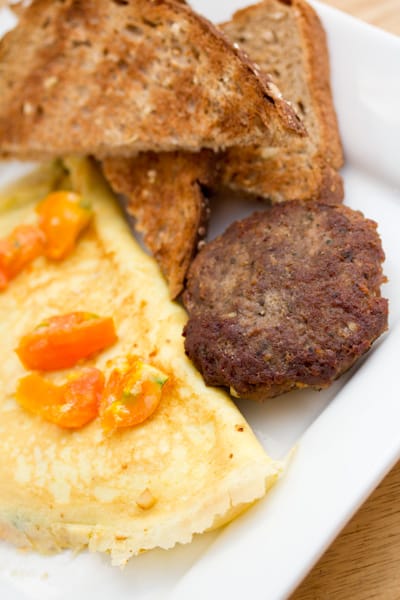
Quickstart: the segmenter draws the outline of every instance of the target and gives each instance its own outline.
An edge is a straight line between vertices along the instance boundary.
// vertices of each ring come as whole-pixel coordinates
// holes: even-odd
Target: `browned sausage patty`
[[[230,387],[233,394],[246,398],[261,400],[296,388],[311,387],[319,389],[327,386],[369,349],[373,341],[387,328],[388,301],[380,297],[380,286],[384,279],[381,265],[384,255],[374,221],[365,219],[361,213],[344,206],[332,206],[301,201],[279,204],[230,226],[225,233],[204,247],[191,266],[184,302],[190,317],[184,331],[186,352],[203,375],[207,384]]]

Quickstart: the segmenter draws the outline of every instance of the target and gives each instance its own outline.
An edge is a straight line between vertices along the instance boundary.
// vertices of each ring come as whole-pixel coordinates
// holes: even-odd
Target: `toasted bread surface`
[[[68,0],[62,2],[35,0],[21,15],[19,25],[5,36],[0,44],[0,150],[2,154],[37,158],[71,153],[128,156],[146,150],[165,151],[179,149],[195,151],[207,146],[216,150],[229,146],[278,137],[283,133],[294,138],[304,129],[293,111],[266,77],[209,22],[196,14],[188,7],[172,0]]]
[[[300,198],[320,198],[331,203],[343,199],[343,188],[341,179],[337,171],[343,165],[343,156],[331,91],[329,59],[324,30],[314,10],[303,0],[265,0],[258,4],[237,12],[231,21],[221,26],[230,39],[241,46],[262,69],[268,72],[304,120],[309,136],[292,141],[288,137],[282,145],[260,144],[246,148],[230,148],[220,161],[221,181],[226,185],[278,201]]]
[[[127,211],[136,220],[136,228],[143,236],[145,243],[158,262],[168,282],[171,298],[177,297],[182,291],[186,274],[197,248],[198,242],[205,237],[209,211],[207,199],[202,189],[211,185],[213,181],[215,158],[212,152],[204,151],[198,154],[182,153],[144,153],[133,159],[115,158],[105,159],[102,164],[104,173],[112,188],[118,193],[123,195]]]

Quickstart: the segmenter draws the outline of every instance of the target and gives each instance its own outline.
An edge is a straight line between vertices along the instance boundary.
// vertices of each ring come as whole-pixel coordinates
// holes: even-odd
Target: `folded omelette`
[[[44,552],[86,548],[111,554],[113,564],[122,565],[133,555],[155,547],[170,548],[176,544],[190,542],[193,535],[227,522],[264,494],[280,475],[281,465],[268,457],[238,410],[223,392],[207,387],[184,353],[182,331],[187,316],[180,305],[170,301],[167,287],[155,263],[134,240],[114,198],[94,166],[86,160],[70,159],[67,163],[69,176],[58,173],[59,185],[69,185],[91,202],[95,213],[93,225],[82,237],[73,253],[61,263],[52,263],[40,257],[0,294],[0,537],[21,547]],[[129,355],[138,356],[168,373],[170,380],[158,409],[153,416],[141,425],[105,436],[97,419],[82,429],[69,432],[25,411],[14,401],[17,382],[26,373],[14,350],[22,336],[48,317],[74,311],[85,311],[114,317],[118,336],[118,343],[88,362],[107,373],[113,360]],[[0,237],[6,236],[17,224],[35,221],[35,189],[29,194],[25,185],[14,195],[0,195]],[[51,189],[57,180],[54,169],[46,167]],[[49,375],[56,382],[66,376],[64,372]],[[43,170],[38,180],[43,190]]]

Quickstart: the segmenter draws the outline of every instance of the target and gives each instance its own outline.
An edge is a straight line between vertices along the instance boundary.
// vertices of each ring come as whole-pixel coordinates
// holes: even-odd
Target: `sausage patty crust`
[[[186,352],[202,374],[207,385],[228,386],[234,396],[262,400],[296,388],[310,387],[318,389],[326,387],[353,364],[387,328],[388,301],[380,296],[380,286],[385,280],[381,269],[384,255],[375,222],[367,219],[359,212],[346,207],[299,201],[293,201],[270,207],[230,226],[225,233],[204,247],[192,264],[183,300],[190,317],[184,331]]]

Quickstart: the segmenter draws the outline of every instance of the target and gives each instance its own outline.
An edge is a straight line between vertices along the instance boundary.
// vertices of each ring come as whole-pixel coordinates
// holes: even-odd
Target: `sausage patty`
[[[318,389],[326,387],[353,364],[387,328],[388,302],[380,296],[380,285],[385,281],[381,265],[384,255],[375,223],[349,207],[295,201],[279,204],[231,225],[225,233],[204,247],[192,264],[183,300],[190,317],[184,331],[186,352],[202,374],[207,384],[230,387],[232,395],[257,400],[262,400],[296,388],[310,387]]]

